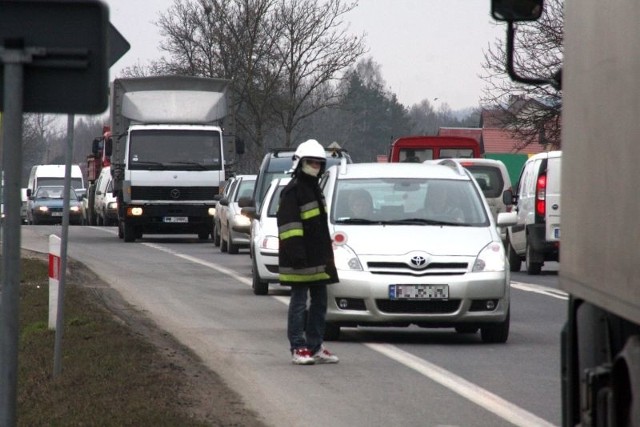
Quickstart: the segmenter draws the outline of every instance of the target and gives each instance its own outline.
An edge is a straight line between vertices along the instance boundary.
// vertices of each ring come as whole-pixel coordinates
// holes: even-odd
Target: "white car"
[[[536,275],[540,273],[545,261],[559,261],[560,252],[561,202],[560,192],[561,186],[561,151],[551,151],[533,155],[525,162],[520,175],[515,196],[517,217],[517,224],[508,228],[507,238],[511,272],[520,271],[523,260],[529,275]]]
[[[328,169],[321,181],[329,210],[329,225],[333,236],[336,265],[340,282],[328,286],[328,306],[325,340],[338,340],[341,327],[390,326],[450,327],[461,333],[474,333],[480,330],[483,342],[503,343],[508,339],[510,320],[510,274],[508,260],[497,227],[515,224],[515,213],[499,213],[496,223],[477,183],[469,172],[456,161],[444,160],[439,164],[377,163],[342,164]]]
[[[279,245],[277,219],[276,215],[281,191],[291,181],[290,177],[273,179],[264,197],[260,212],[256,212],[255,207],[246,207],[241,211],[248,214],[253,218],[251,228],[252,243],[250,248],[252,263],[252,287],[255,295],[268,295],[269,283],[279,283],[279,262],[278,255]]]
[[[253,193],[256,180],[256,175],[238,175],[234,179],[228,192],[220,198],[216,206],[216,228],[215,232],[219,233],[219,242],[221,252],[227,252],[230,254],[237,254],[240,248],[248,248],[250,239],[250,226],[251,220],[246,216],[242,215],[237,201],[241,198],[251,199]]]

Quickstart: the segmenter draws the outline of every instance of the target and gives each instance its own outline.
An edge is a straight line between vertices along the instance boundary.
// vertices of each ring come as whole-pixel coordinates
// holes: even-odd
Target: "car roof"
[[[434,164],[408,163],[354,163],[345,165],[333,166],[338,169],[338,179],[352,179],[378,177],[379,178],[420,178],[447,179],[470,180],[469,176],[462,172],[450,166]]]

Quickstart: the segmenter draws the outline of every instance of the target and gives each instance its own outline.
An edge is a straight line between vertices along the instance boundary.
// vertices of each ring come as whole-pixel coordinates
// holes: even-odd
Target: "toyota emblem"
[[[425,257],[420,255],[415,255],[417,256],[413,256],[410,260],[411,266],[414,268],[424,268],[426,265],[426,259]]]
[[[170,191],[170,197],[173,199],[178,199],[180,196],[180,190],[175,188]]]

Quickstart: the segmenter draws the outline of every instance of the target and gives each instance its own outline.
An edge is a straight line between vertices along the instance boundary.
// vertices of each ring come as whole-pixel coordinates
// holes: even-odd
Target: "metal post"
[[[74,114],[69,114],[67,124],[67,146],[65,160],[64,200],[63,209],[62,230],[60,255],[61,261],[57,307],[56,330],[54,349],[54,368],[53,373],[54,377],[58,376],[61,372],[62,368],[61,363],[62,340],[64,327],[64,300],[67,264],[67,248],[70,206],[71,172],[71,168],[73,149],[74,121]]]
[[[0,426],[16,426],[19,322],[20,250],[21,246],[20,223],[20,207],[21,203],[20,184],[22,161],[22,150],[23,74],[24,52],[20,49],[11,50],[0,48],[0,59],[4,64],[4,88],[3,169],[5,173],[5,219],[3,223],[2,260],[2,297],[0,301]]]

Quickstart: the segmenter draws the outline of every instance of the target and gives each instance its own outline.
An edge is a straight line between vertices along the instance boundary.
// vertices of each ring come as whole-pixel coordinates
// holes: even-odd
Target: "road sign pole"
[[[5,175],[5,218],[3,223],[2,260],[2,287],[0,305],[0,426],[16,426],[18,358],[19,316],[20,254],[21,243],[20,226],[20,206],[21,202],[20,187],[22,160],[22,149],[23,77],[23,64],[28,60],[22,49],[7,49],[0,46],[0,59],[4,67],[4,82],[3,167]]]

